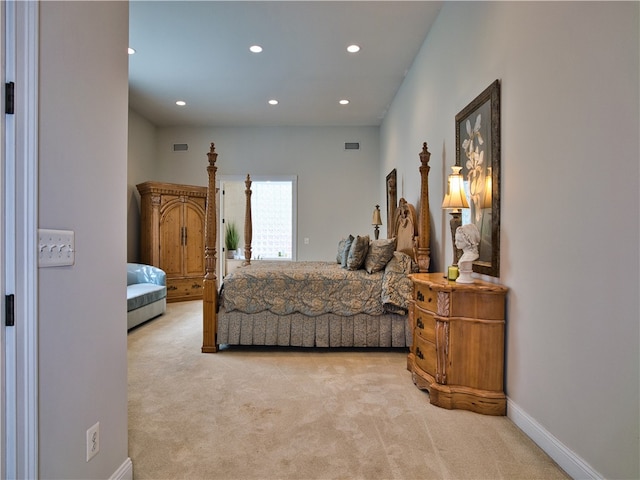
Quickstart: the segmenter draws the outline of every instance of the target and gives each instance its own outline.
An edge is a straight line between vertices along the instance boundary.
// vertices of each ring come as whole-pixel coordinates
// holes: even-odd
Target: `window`
[[[252,219],[252,259],[269,260],[296,260],[296,226],[297,178],[293,176],[262,176],[253,178],[251,187]],[[237,226],[241,237],[239,257],[244,258],[244,224],[246,200],[245,191],[245,179],[239,176],[220,176],[220,189],[223,194],[220,199],[220,219],[219,252],[224,252],[224,239],[225,225],[232,222]],[[225,253],[219,253],[218,258],[225,258]]]
[[[254,181],[252,185],[252,223],[253,227],[252,246],[252,256],[256,259],[293,259],[293,237],[292,233],[293,225],[292,221],[293,211],[293,186],[291,181]]]

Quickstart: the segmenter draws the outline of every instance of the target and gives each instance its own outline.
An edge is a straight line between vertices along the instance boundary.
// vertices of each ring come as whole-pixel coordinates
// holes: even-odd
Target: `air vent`
[[[358,142],[346,142],[345,145],[345,150],[359,150],[360,145],[359,144]]]
[[[173,151],[187,151],[188,149],[188,144],[184,144],[184,143],[182,144],[173,144]]]

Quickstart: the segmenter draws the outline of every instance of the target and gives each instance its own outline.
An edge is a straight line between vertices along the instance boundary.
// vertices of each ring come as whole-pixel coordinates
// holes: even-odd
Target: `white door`
[[[1,459],[0,478],[38,478],[37,448],[38,414],[37,339],[37,171],[38,13],[38,2],[11,1],[1,2],[0,22],[4,35],[0,40],[2,84],[0,168],[1,193],[0,198],[0,276],[1,301],[0,368],[3,395],[0,395]],[[7,93],[11,84],[15,85],[12,108]]]

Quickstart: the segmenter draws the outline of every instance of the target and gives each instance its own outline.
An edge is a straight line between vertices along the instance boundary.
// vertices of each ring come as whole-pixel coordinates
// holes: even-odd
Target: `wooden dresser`
[[[491,415],[506,415],[506,397],[504,393],[504,360],[506,287],[477,280],[472,284],[460,284],[446,279],[443,273],[411,274],[413,285],[413,299],[409,315],[410,326],[413,331],[413,341],[408,358],[408,368],[412,373],[413,380],[418,388],[428,390],[431,404],[450,409],[464,409]]]
[[[167,284],[167,301],[176,301],[201,299],[203,294],[205,209],[207,188],[203,187],[157,182],[147,182],[136,185],[141,197],[141,262],[159,267],[165,271]]]

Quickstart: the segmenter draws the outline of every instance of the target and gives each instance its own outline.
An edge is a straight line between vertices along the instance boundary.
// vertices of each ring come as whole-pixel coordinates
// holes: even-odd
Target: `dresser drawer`
[[[203,286],[204,274],[202,277],[186,278],[167,278],[167,300],[169,301],[201,299],[203,294]]]
[[[435,378],[436,372],[436,349],[435,344],[426,340],[421,337],[416,335],[414,336],[415,348],[415,361],[418,367]]]
[[[433,290],[429,285],[418,283],[414,283],[414,290],[415,288],[414,296],[417,306],[426,310],[433,312],[437,312],[437,291]]]
[[[429,341],[435,343],[435,319],[432,313],[416,306],[414,309],[415,332],[424,339]]]

